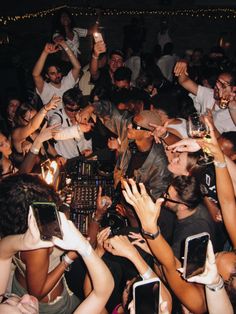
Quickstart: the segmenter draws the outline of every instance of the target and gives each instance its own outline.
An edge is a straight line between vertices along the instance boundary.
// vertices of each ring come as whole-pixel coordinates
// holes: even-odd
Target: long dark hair
[[[56,32],[60,33],[65,39],[66,35],[65,30],[61,22],[61,17],[63,13],[67,14],[71,22],[71,28],[73,29],[75,26],[75,22],[73,17],[71,13],[68,9],[64,8],[58,10],[54,17],[53,21],[52,34],[52,35]]]

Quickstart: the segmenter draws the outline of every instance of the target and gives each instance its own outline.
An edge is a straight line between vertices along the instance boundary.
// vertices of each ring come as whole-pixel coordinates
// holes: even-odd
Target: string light
[[[166,10],[133,10],[111,9],[101,9],[101,14],[105,16],[117,16],[126,15],[130,16],[139,15],[146,15],[169,16],[191,17],[200,18],[207,18],[216,20],[225,18],[226,19],[236,19],[236,9],[230,8],[199,8],[197,9],[188,9]],[[92,7],[85,8],[81,8],[73,6],[63,5],[57,7],[36,12],[32,13],[26,13],[22,15],[10,16],[0,16],[0,25],[4,25],[15,22],[23,20],[29,20],[37,18],[42,18],[55,15],[56,12],[61,9],[66,8],[71,10],[73,15],[78,16],[96,16],[96,8],[90,8]]]

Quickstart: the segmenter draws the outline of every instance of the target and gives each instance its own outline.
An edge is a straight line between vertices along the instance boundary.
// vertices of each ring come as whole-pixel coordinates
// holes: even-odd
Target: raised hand
[[[43,144],[43,142],[48,140],[52,138],[58,133],[59,133],[59,127],[62,125],[59,123],[55,124],[48,127],[47,128],[47,123],[45,123],[40,131],[40,132],[37,137]]]
[[[45,110],[48,111],[54,109],[56,109],[58,105],[59,105],[61,101],[61,97],[54,95],[53,96],[49,102],[48,104],[44,105]]]
[[[104,42],[105,41],[100,41],[94,44],[94,46],[93,51],[94,49],[94,55],[97,57],[102,53],[106,52],[106,46]]]
[[[139,183],[140,192],[138,191],[137,186],[137,185],[133,179],[128,179],[128,182],[124,180],[123,183],[124,189],[122,192],[126,200],[129,204],[133,206],[139,218],[143,228],[146,230],[146,227],[157,225],[157,221],[160,213],[161,204],[163,201],[163,199],[157,199],[156,203],[153,202],[151,198],[147,193],[145,187],[143,183]],[[130,187],[131,184],[131,189]]]
[[[151,123],[149,123],[149,125],[155,128],[152,134],[153,134],[154,138],[156,142],[157,143],[161,143],[161,138],[166,134],[167,130],[168,122],[167,122],[162,126]]]
[[[129,235],[130,238],[134,240],[133,242],[132,240],[132,244],[137,246],[141,248],[142,250],[151,255],[152,255],[152,252],[151,252],[149,247],[146,241],[142,236],[140,233],[130,232]]]
[[[48,53],[46,54],[51,54],[55,53],[61,49],[57,46],[57,44],[50,43],[46,43],[45,47],[44,48],[44,52]]]
[[[207,249],[207,255],[205,267],[205,271],[201,274],[187,279],[187,281],[192,282],[196,282],[202,284],[209,285],[213,285],[218,283],[220,278],[220,276],[218,272],[215,259],[215,255],[213,249],[213,247],[211,241],[209,241]]]
[[[173,144],[168,146],[167,148],[168,150],[172,150],[174,152],[195,152],[201,149],[201,147],[195,139],[189,138],[185,138],[187,139],[183,139]]]
[[[45,248],[52,247],[53,243],[50,241],[42,241],[40,238],[40,234],[32,209],[30,208],[28,216],[28,228],[26,232],[22,235],[20,235],[21,239],[20,244],[21,248],[18,250],[22,251],[27,250],[32,250],[41,248]]]
[[[114,255],[124,257],[132,260],[132,258],[136,252],[137,251],[136,249],[126,236],[115,236],[115,237],[108,239],[104,242],[104,247],[106,250]]]
[[[104,244],[104,243],[108,238],[111,232],[111,228],[109,227],[108,227],[104,229],[97,234],[97,246],[95,251],[97,252],[100,257],[105,253]]]
[[[68,250],[72,250],[76,251],[83,256],[89,250],[90,246],[89,242],[87,240],[80,232],[71,221],[67,219],[64,213],[60,212],[59,213],[61,221],[61,227],[63,234],[63,240],[60,239],[54,236],[52,242],[57,246],[63,249]]]
[[[215,135],[214,130],[212,125],[207,117],[205,117],[205,121],[209,129],[210,133],[210,140],[208,139],[197,140],[197,142],[202,148],[206,148],[210,151],[211,155],[213,155],[215,160],[220,160],[223,158],[224,160],[223,153],[219,145],[217,139]]]
[[[188,76],[187,66],[187,62],[184,60],[180,60],[182,61],[179,61],[176,63],[173,71],[174,71],[175,76],[177,76],[177,77],[183,74],[187,75]]]

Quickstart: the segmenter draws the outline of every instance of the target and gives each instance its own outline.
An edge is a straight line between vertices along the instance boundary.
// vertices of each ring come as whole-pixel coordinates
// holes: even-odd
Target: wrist
[[[100,224],[101,221],[103,217],[103,214],[101,214],[96,211],[94,213],[93,211],[92,217],[92,221],[98,224]]]
[[[99,56],[98,56],[93,53],[92,56],[93,59],[98,60]]]
[[[92,253],[92,247],[88,241],[86,240],[87,241],[82,244],[78,245],[77,249],[76,250],[83,258],[86,257],[90,256]]]
[[[167,130],[161,137],[160,135],[160,139],[162,139],[162,140],[167,138],[170,134]]]
[[[44,113],[47,114],[47,113],[49,110],[48,111],[45,104],[42,109],[43,109]]]
[[[34,154],[34,155],[38,155],[40,150],[40,149],[33,147],[31,147],[30,150],[30,152]]]
[[[224,286],[224,281],[223,279],[219,274],[218,278],[218,282],[214,284],[206,285],[206,288],[214,292],[221,290]]]

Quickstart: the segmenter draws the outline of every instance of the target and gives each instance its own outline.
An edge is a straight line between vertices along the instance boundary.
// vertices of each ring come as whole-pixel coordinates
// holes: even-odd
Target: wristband
[[[62,258],[62,262],[64,263],[65,267],[65,271],[69,272],[70,270],[70,265],[75,261],[71,259],[70,259],[67,254],[65,255],[63,255]]]
[[[220,168],[226,168],[227,166],[226,162],[221,162],[214,160],[213,162],[215,166],[215,167]]]
[[[31,146],[30,151],[32,153],[35,155],[38,155],[40,150],[41,149],[35,148]]]
[[[140,274],[141,278],[144,280],[150,279],[153,272],[151,268],[149,266],[147,270],[144,274]]]
[[[219,282],[216,284],[210,285],[206,285],[206,288],[214,292],[221,290],[224,286],[224,281],[222,277],[220,275]]]
[[[93,54],[92,53],[92,58],[96,60],[98,60],[98,57]]]
[[[75,261],[70,258],[69,257],[66,253],[65,256],[64,254],[62,258],[63,260],[66,264],[70,265]]]

